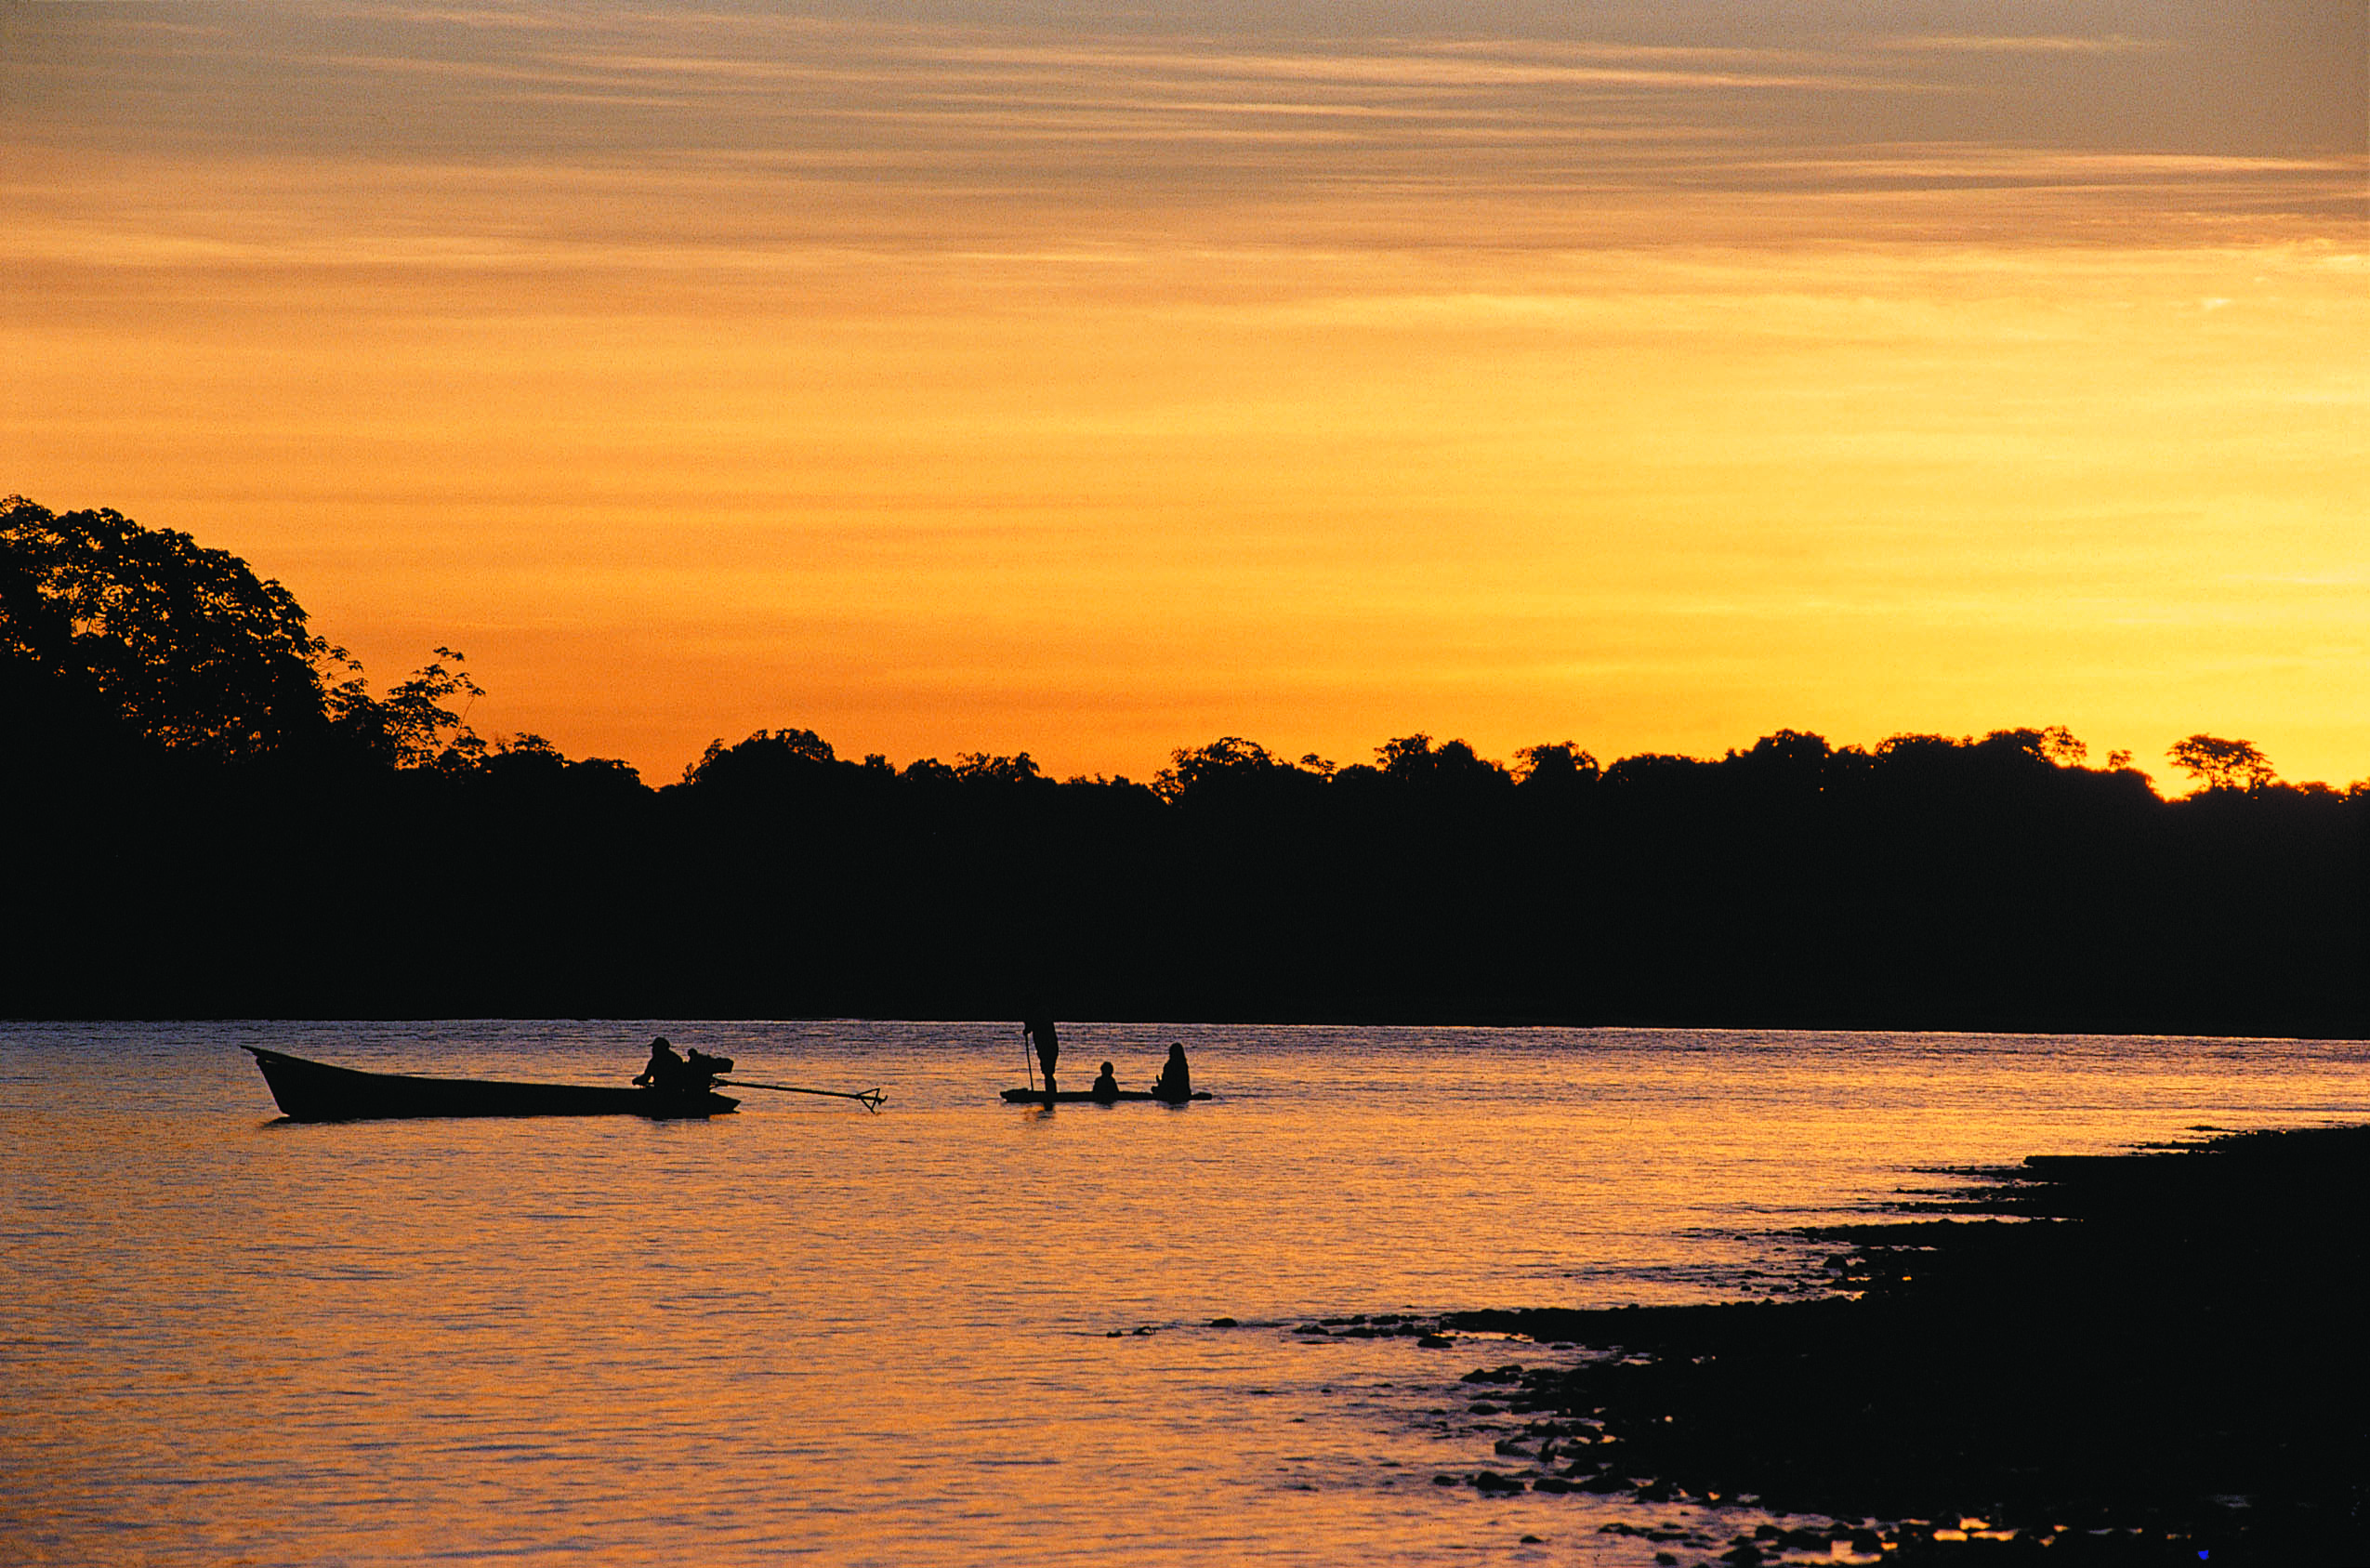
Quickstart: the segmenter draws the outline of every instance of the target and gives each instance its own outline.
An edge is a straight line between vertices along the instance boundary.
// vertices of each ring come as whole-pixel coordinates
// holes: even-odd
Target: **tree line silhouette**
[[[1048,779],[1028,755],[849,760],[812,731],[789,727],[709,746],[678,781],[653,790],[622,761],[570,758],[535,735],[484,742],[464,721],[474,685],[452,650],[383,692],[311,630],[296,599],[232,556],[102,510],[58,514],[19,496],[0,503],[0,793],[15,862],[1,922],[0,1012],[14,1016],[1014,1016],[1032,995],[1073,1018],[1501,1021],[2370,1035],[2364,844],[2370,789],[2284,784],[2252,744],[2198,734],[2169,754],[2200,788],[2168,800],[2120,753],[2098,766],[2061,727],[1895,737],[1864,750],[1784,729],[1716,759],[1643,754],[1604,764],[1570,741],[1529,746],[1506,765],[1420,733],[1387,740],[1369,763],[1285,758],[1238,736],[1179,751],[1153,779]]]

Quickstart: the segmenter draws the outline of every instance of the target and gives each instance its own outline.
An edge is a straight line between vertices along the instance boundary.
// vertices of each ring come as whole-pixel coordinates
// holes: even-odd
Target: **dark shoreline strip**
[[[2177,1149],[2098,1157],[2034,1157],[1968,1198],[1913,1206],[1948,1218],[1814,1232],[1849,1246],[1827,1263],[1856,1298],[1588,1311],[1547,1309],[1451,1312],[1442,1326],[1624,1351],[1577,1366],[1484,1369],[1468,1378],[1553,1447],[1545,1490],[1623,1491],[1645,1499],[1754,1496],[1770,1511],[1957,1526],[1968,1516],[2016,1538],[1934,1542],[1931,1528],[1899,1532],[1891,1560],[2224,1563],[2370,1561],[2370,1127],[2232,1135]],[[1741,1546],[1726,1561],[1760,1561],[1758,1549]]]

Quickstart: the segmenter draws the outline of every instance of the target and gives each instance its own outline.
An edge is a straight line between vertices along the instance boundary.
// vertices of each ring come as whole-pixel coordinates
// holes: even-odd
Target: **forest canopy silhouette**
[[[1386,739],[1367,762],[1282,757],[1242,736],[1178,750],[1153,779],[1047,778],[1030,755],[848,759],[813,730],[787,727],[711,744],[677,782],[652,789],[623,761],[571,758],[533,734],[484,741],[465,721],[475,685],[452,649],[375,695],[359,665],[315,634],[294,596],[233,556],[103,509],[61,514],[18,496],[0,503],[0,786],[16,848],[0,1011],[12,1016],[1012,1016],[1028,995],[1072,1017],[1672,1024],[2356,1035],[2370,1034],[2364,848],[2370,785],[2285,784],[2251,743],[2197,733],[2167,754],[2197,789],[2168,800],[2119,752],[2098,764],[2063,727],[1896,736],[1864,749],[1784,729],[1715,759],[1645,754],[1603,763],[1574,741],[1544,742],[1500,762],[1419,732]]]

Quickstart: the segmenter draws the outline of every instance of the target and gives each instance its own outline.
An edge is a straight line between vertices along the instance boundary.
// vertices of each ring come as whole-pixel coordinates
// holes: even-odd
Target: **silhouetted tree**
[[[2208,790],[2238,789],[2258,790],[2277,782],[2276,772],[2258,747],[2245,740],[2226,740],[2201,732],[2186,737],[2168,749],[2168,759]]]
[[[1570,740],[1558,743],[1537,744],[1518,750],[1515,775],[1521,787],[1542,793],[1560,793],[1595,782],[1601,774],[1597,758]]]
[[[245,563],[224,550],[204,548],[185,533],[147,530],[110,508],[57,514],[20,495],[0,501],[0,600],[7,610],[4,647],[22,691],[40,691],[112,719],[130,734],[160,747],[228,760],[275,752],[321,739],[326,722],[322,666],[334,652],[308,631],[304,611],[280,583],[258,579]]]
[[[770,731],[760,729],[743,741],[728,748],[720,739],[711,740],[699,758],[686,767],[682,782],[687,785],[707,784],[729,787],[797,773],[801,771],[834,764],[836,756],[831,744],[809,729],[785,729]]]
[[[358,665],[348,663],[350,675],[328,692],[327,703],[337,733],[363,756],[388,768],[466,770],[478,764],[486,755],[485,742],[466,724],[466,708],[484,692],[461,667],[466,655],[440,645],[437,658],[391,689],[386,699],[373,699]],[[464,698],[457,711],[450,705]],[[342,651],[330,651],[342,661]]]
[[[1618,759],[1604,770],[1602,778],[1607,784],[1631,791],[1671,785],[1701,777],[1715,765],[1700,759],[1675,754],[1643,753]]]
[[[385,699],[373,698],[360,665],[344,652],[311,635],[305,612],[281,583],[258,578],[243,560],[175,531],[147,529],[108,507],[58,514],[20,495],[0,502],[0,650],[7,670],[0,691],[14,708],[30,705],[80,737],[30,744],[133,743],[178,757],[211,761],[352,759],[389,767],[470,767],[485,749],[448,703],[482,694],[452,650],[394,688]]]
[[[1782,790],[1793,795],[1815,794],[1822,788],[1833,749],[1823,735],[1784,729],[1758,739],[1748,751],[1728,753],[1727,764],[1765,791]]]
[[[2040,731],[2042,752],[2054,763],[2062,767],[2079,766],[2087,760],[2088,750],[2087,744],[2077,739],[2065,726],[2050,726]]]
[[[1170,766],[1158,771],[1152,787],[1166,802],[1190,809],[1206,810],[1217,804],[1234,806],[1269,797],[1276,790],[1321,784],[1332,770],[1329,763],[1319,769],[1304,769],[1280,758],[1262,744],[1236,736],[1223,736],[1201,747],[1174,750]]]
[[[954,771],[961,781],[998,784],[1021,784],[1045,783],[1039,767],[1026,751],[1013,756],[969,753],[959,754]]]
[[[2087,756],[2087,745],[2062,726],[1991,731],[1978,745],[1992,756],[2027,758],[2033,762],[2060,768],[2078,766]]]
[[[1512,777],[1501,764],[1480,758],[1467,741],[1455,738],[1435,746],[1429,735],[1419,732],[1389,740],[1376,749],[1376,767],[1384,777],[1402,786],[1434,792],[1494,791],[1512,784]]]

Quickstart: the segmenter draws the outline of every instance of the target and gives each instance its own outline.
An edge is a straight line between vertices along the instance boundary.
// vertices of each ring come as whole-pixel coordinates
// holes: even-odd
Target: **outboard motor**
[[[731,1071],[734,1065],[732,1059],[707,1055],[694,1048],[686,1052],[687,1080],[686,1087],[694,1091],[704,1091],[716,1077]]]

